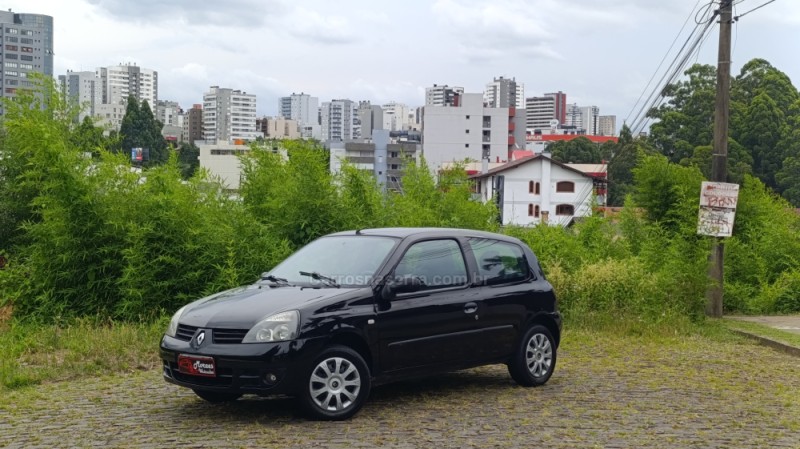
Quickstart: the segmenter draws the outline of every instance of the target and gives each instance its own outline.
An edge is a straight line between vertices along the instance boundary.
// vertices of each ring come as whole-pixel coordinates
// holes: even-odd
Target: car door
[[[469,238],[467,241],[471,255],[474,256],[477,268],[475,279],[478,302],[481,312],[479,325],[483,335],[478,341],[475,349],[481,362],[507,358],[512,353],[527,311],[527,304],[534,297],[533,287],[530,282],[531,274],[522,248],[513,243],[489,238]]]
[[[392,272],[393,278],[416,277],[424,284],[418,291],[398,294],[378,312],[377,320],[383,372],[391,372],[436,366],[443,368],[465,362],[472,358],[472,347],[478,337],[475,315],[477,311],[474,289],[469,288],[470,282],[462,249],[456,239],[435,239],[415,243],[408,248]]]

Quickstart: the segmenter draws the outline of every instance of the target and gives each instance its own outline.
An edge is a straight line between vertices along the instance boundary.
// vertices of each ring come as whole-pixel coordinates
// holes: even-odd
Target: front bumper
[[[192,389],[241,394],[271,395],[276,394],[294,394],[297,390],[302,374],[309,368],[313,358],[322,348],[322,339],[300,339],[291,341],[271,343],[235,344],[209,344],[196,348],[188,342],[164,335],[160,347],[160,357],[163,363],[163,375],[166,381]],[[178,358],[180,354],[213,357],[217,374],[213,377],[193,376],[178,371]]]

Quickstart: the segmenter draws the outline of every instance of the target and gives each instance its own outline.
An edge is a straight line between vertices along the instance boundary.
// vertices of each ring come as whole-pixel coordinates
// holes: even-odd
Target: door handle
[[[471,303],[467,303],[464,307],[464,313],[471,314],[477,311],[477,304],[473,302],[469,302]]]

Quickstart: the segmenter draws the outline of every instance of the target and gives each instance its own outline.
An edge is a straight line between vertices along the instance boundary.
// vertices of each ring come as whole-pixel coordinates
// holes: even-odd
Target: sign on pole
[[[730,237],[732,234],[736,208],[738,200],[739,184],[715,182],[703,182],[701,187],[700,204],[698,227],[698,234],[719,237]]]

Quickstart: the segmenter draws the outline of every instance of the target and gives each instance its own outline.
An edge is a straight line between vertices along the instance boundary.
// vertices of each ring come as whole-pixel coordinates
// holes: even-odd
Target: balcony
[[[516,108],[514,107],[509,107],[509,117],[515,117],[516,113]]]
[[[511,121],[513,122],[509,122],[508,130],[511,132],[516,130],[515,129],[516,127],[515,122]]]
[[[514,136],[508,136],[508,145],[511,146],[515,145],[515,140]]]

